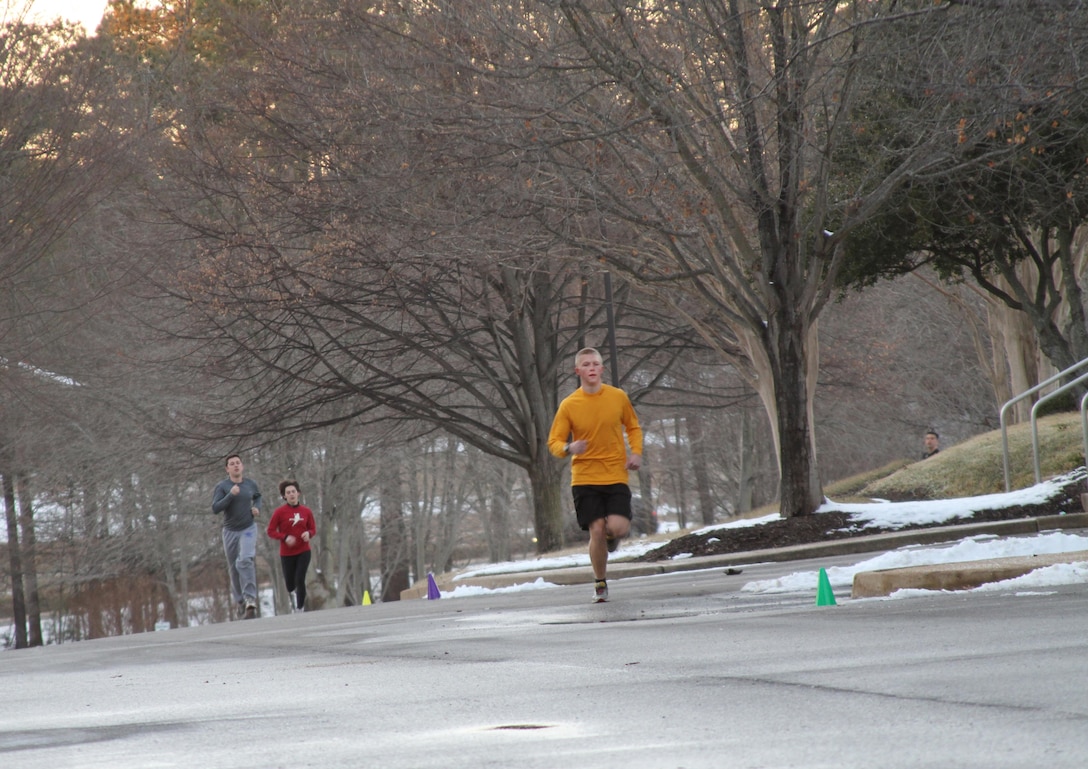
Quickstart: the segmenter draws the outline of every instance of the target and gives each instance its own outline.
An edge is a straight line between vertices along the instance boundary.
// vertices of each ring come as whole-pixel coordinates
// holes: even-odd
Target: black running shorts
[[[609,485],[580,485],[572,486],[572,490],[577,520],[582,530],[587,530],[592,521],[612,515],[620,515],[630,520],[632,518],[631,501],[632,494],[627,484],[620,483]]]

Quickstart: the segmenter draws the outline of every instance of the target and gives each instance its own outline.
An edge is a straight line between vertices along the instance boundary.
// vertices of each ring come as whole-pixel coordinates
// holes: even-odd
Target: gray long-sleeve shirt
[[[223,527],[240,532],[248,528],[255,523],[251,508],[255,507],[260,509],[261,494],[257,485],[254,481],[248,478],[244,478],[238,484],[240,491],[237,495],[231,495],[231,490],[235,483],[228,478],[218,483],[213,492],[212,511],[217,514],[224,513]]]

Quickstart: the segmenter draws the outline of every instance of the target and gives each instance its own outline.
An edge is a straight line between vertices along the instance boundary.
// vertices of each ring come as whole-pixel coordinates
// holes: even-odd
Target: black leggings
[[[286,587],[289,593],[294,591],[296,598],[296,607],[300,609],[304,608],[306,596],[306,576],[311,558],[311,551],[307,550],[296,555],[290,556],[281,556],[281,562],[284,574]]]

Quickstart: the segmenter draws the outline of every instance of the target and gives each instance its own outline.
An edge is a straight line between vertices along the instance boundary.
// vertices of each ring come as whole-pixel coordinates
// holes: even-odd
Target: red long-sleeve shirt
[[[274,511],[267,527],[267,536],[281,541],[280,550],[280,556],[288,556],[297,555],[311,549],[310,543],[302,539],[303,532],[308,532],[311,539],[316,533],[316,525],[314,515],[309,508],[301,504],[294,506],[284,504]],[[296,539],[295,546],[289,547],[286,542],[286,537],[292,534]]]

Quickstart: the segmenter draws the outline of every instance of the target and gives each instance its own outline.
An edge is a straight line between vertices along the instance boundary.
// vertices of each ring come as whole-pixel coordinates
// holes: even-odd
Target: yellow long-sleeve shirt
[[[633,453],[641,455],[643,450],[643,434],[633,407],[625,391],[603,383],[597,393],[587,394],[580,387],[561,402],[551,427],[548,440],[549,452],[558,457],[566,457],[565,446],[569,441],[586,440],[588,444],[584,453],[573,456],[571,469],[572,485],[606,485],[629,482],[626,464],[628,444]]]

